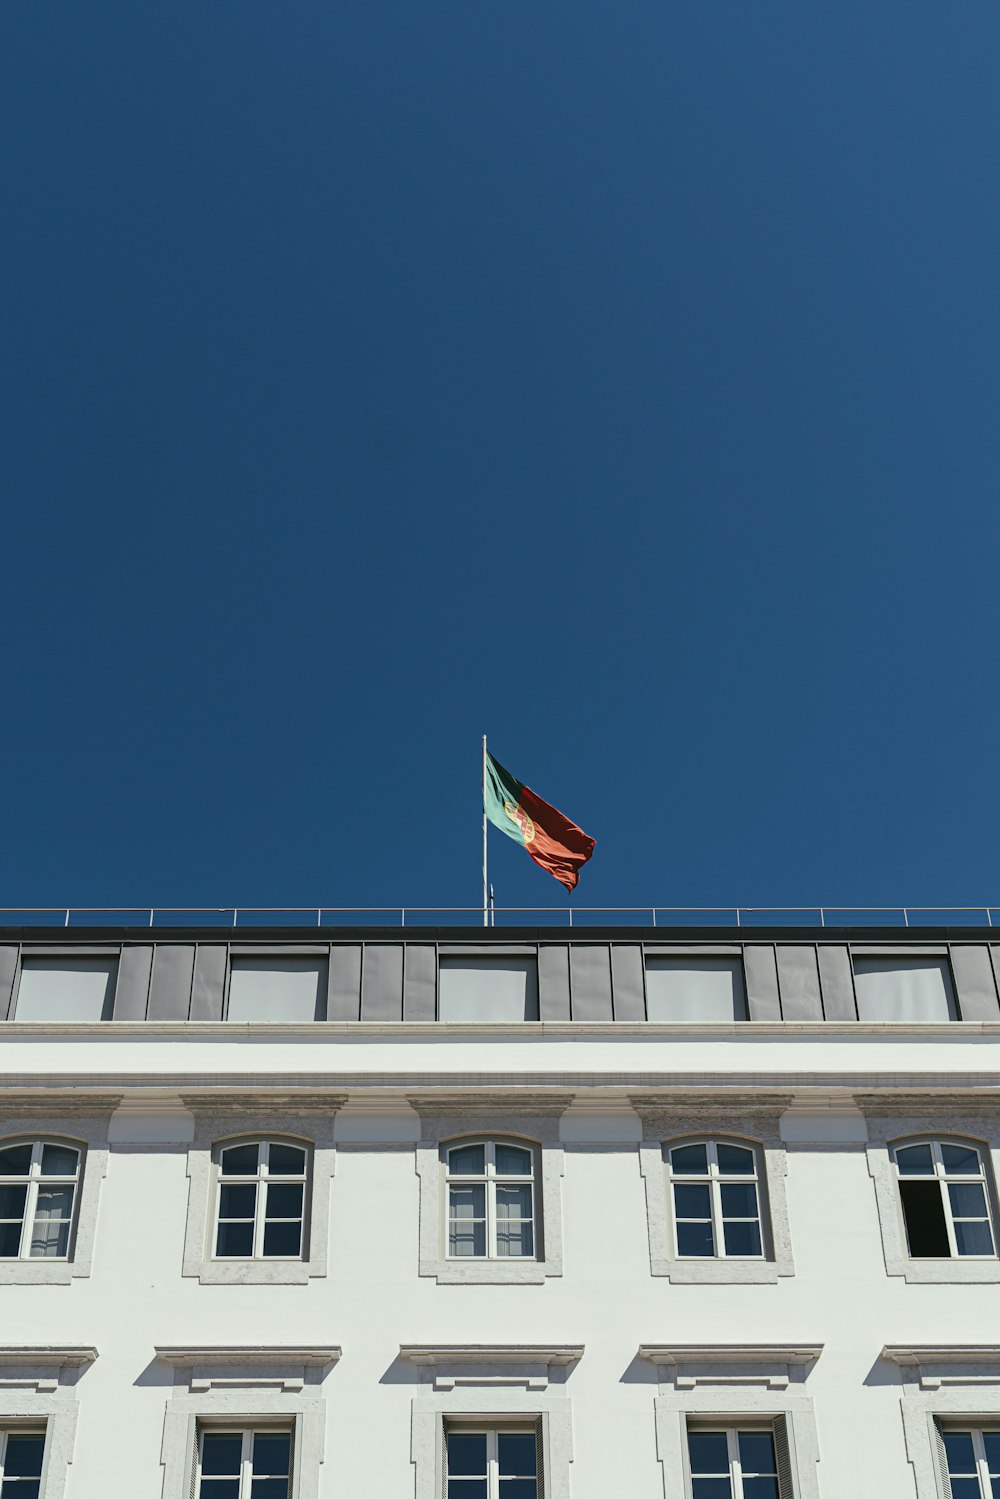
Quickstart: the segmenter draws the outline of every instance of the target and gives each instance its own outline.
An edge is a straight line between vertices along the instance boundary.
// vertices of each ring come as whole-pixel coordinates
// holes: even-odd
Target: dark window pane
[[[502,1433],[498,1434],[498,1453],[500,1476],[533,1477],[536,1472],[536,1442],[534,1433]]]
[[[251,1480],[251,1499],[288,1499],[289,1487],[289,1481],[287,1477],[255,1478]]]
[[[714,1253],[714,1243],[711,1223],[678,1221],[677,1227],[678,1254],[683,1257],[712,1257]]]
[[[447,1459],[449,1476],[465,1475],[478,1476],[486,1475],[487,1469],[487,1436],[483,1433],[470,1434],[451,1432],[447,1434]]]
[[[239,1475],[242,1451],[242,1436],[237,1433],[206,1433],[202,1437],[202,1472],[204,1476],[225,1475]]]
[[[251,1218],[255,1215],[257,1187],[249,1185],[221,1185],[220,1190],[220,1218]]]
[[[11,1499],[38,1499],[40,1488],[40,1483],[38,1479],[25,1479],[11,1485],[9,1491],[5,1490],[9,1495]]]
[[[448,1499],[487,1499],[487,1479],[451,1478],[448,1484]]]
[[[978,1152],[975,1148],[966,1145],[943,1143],[941,1147],[942,1157],[945,1172],[950,1175],[981,1175],[981,1164]]]
[[[536,1479],[532,1477],[524,1479],[501,1479],[499,1485],[500,1499],[537,1499],[537,1488]]]
[[[200,1486],[200,1499],[239,1499],[240,1480],[236,1478],[213,1478],[203,1477]]]
[[[486,1233],[484,1224],[467,1222],[459,1224],[452,1221],[449,1231],[449,1252],[452,1257],[484,1257],[486,1253]]]
[[[0,1175],[10,1176],[27,1175],[30,1169],[32,1146],[28,1144],[18,1144],[0,1149]]]
[[[961,1474],[975,1474],[974,1448],[971,1433],[965,1432],[946,1432],[942,1433],[948,1464],[949,1474],[953,1476]]]
[[[743,1482],[744,1499],[779,1499],[779,1494],[776,1476],[757,1476],[755,1477],[744,1477]]]
[[[495,1146],[495,1168],[498,1175],[530,1175],[532,1168],[532,1159],[531,1152],[527,1149],[500,1144]]]
[[[983,1432],[983,1441],[988,1468],[991,1474],[1000,1474],[1000,1431]]]
[[[741,1218],[758,1216],[758,1211],[756,1187],[753,1183],[739,1184],[721,1184],[720,1189],[723,1216]]]
[[[69,1222],[36,1218],[31,1235],[30,1248],[30,1258],[65,1258],[68,1253],[70,1226]]]
[[[19,1218],[23,1216],[26,1193],[26,1186],[6,1185],[8,1186],[0,1186],[0,1219]]]
[[[301,1224],[296,1222],[267,1222],[264,1230],[263,1253],[265,1257],[298,1257],[301,1251]]]
[[[957,1217],[974,1218],[985,1218],[987,1214],[985,1193],[982,1185],[978,1182],[960,1184],[952,1183],[947,1186],[953,1215]]]
[[[218,1228],[216,1255],[222,1257],[250,1258],[253,1252],[253,1225],[249,1223],[229,1223],[221,1222]]]
[[[738,1443],[741,1465],[744,1475],[775,1474],[776,1469],[773,1439],[771,1433],[766,1431],[758,1432],[738,1432]]]
[[[687,1218],[704,1219],[711,1217],[710,1192],[708,1186],[680,1184],[675,1184],[673,1189],[675,1210],[677,1218]]]
[[[728,1175],[732,1174],[753,1175],[755,1164],[753,1151],[744,1147],[739,1147],[719,1142],[717,1146],[717,1156],[720,1173]]]
[[[692,1481],[693,1499],[731,1499],[732,1491],[729,1477],[694,1477]]]
[[[692,1474],[718,1474],[727,1473],[729,1469],[727,1438],[725,1432],[701,1432],[691,1431],[688,1436],[689,1455]]]
[[[949,1257],[950,1251],[940,1185],[935,1181],[901,1180],[899,1184],[910,1255],[915,1258]]]
[[[45,1144],[42,1149],[41,1170],[41,1175],[51,1175],[68,1176],[75,1175],[79,1158],[77,1150],[65,1146]]]
[[[252,1452],[252,1472],[256,1475],[287,1475],[289,1471],[290,1443],[290,1435],[286,1433],[277,1433],[273,1434],[259,1433],[254,1436]]]
[[[223,1175],[255,1175],[258,1168],[258,1144],[246,1144],[227,1148],[221,1152],[221,1169]]]
[[[453,1148],[448,1154],[448,1164],[450,1173],[458,1175],[483,1175],[485,1171],[485,1147],[480,1145]]]
[[[499,1257],[531,1257],[534,1253],[532,1225],[530,1221],[517,1225],[497,1225],[497,1252]]]
[[[761,1253],[761,1238],[759,1226],[756,1222],[725,1221],[723,1227],[726,1251],[727,1256],[736,1257],[759,1257]]]
[[[305,1171],[305,1151],[300,1148],[277,1143],[271,1143],[269,1151],[269,1174],[303,1175]]]
[[[19,1252],[22,1224],[18,1222],[12,1223],[0,1224],[0,1258],[16,1258]]]
[[[956,1243],[959,1256],[993,1256],[994,1249],[990,1227],[987,1222],[959,1221],[954,1224]]]
[[[6,1478],[34,1477],[40,1475],[41,1471],[45,1439],[43,1435],[27,1435],[19,1436],[12,1433],[8,1438],[4,1468]],[[22,1492],[19,1487],[18,1493]]]
[[[1000,1499],[1000,1476],[992,1476],[990,1481],[991,1483],[991,1499]]]
[[[504,1186],[498,1185],[496,1189],[496,1207],[498,1220],[530,1218],[532,1214],[532,1189],[530,1185],[522,1186]]]
[[[929,1144],[922,1144],[898,1149],[895,1154],[898,1169],[901,1175],[923,1174],[924,1175],[933,1174],[934,1168],[931,1148]]]
[[[951,1478],[951,1499],[982,1499],[978,1477]]]
[[[684,1175],[704,1175],[708,1174],[707,1147],[703,1144],[695,1144],[673,1148],[670,1152],[671,1168],[675,1174]]]
[[[281,1185],[272,1183],[268,1186],[266,1201],[266,1218],[293,1218],[302,1217],[303,1186],[299,1184],[289,1184]]]
[[[64,1219],[72,1216],[72,1207],[75,1190],[74,1186],[54,1186],[50,1187],[39,1185],[37,1192],[35,1218],[46,1220],[52,1218]]]
[[[457,1185],[453,1184],[449,1190],[449,1214],[452,1219],[477,1219],[485,1217],[486,1189],[484,1184]]]

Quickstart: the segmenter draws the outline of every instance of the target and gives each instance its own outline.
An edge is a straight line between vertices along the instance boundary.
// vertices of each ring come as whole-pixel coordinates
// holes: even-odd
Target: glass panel
[[[8,1186],[0,1186],[0,1219],[22,1218],[26,1196],[26,1186],[6,1185]]]
[[[203,1477],[200,1486],[201,1499],[239,1499],[240,1480],[236,1478],[213,1478]]]
[[[941,1147],[942,1158],[945,1172],[949,1175],[981,1175],[981,1164],[978,1151],[973,1147],[961,1144],[943,1143]]]
[[[34,1258],[66,1258],[68,1253],[70,1222],[55,1220],[46,1221],[36,1219],[31,1236],[30,1256]]]
[[[512,1218],[530,1218],[532,1214],[532,1190],[530,1186],[498,1186],[496,1189],[497,1221]]]
[[[960,1478],[951,1478],[951,1499],[982,1499],[981,1491],[978,1478],[958,1477]]]
[[[714,1257],[714,1243],[711,1223],[678,1221],[677,1226],[678,1254],[683,1257]]]
[[[708,1171],[707,1148],[705,1144],[693,1144],[674,1148],[670,1151],[671,1167],[674,1173],[680,1175],[707,1175]]]
[[[537,1499],[537,1486],[535,1477],[525,1478],[505,1479],[501,1477],[499,1485],[500,1499]]]
[[[538,1020],[537,958],[529,956],[444,956],[439,960],[439,1019],[444,1022],[507,1022],[518,1023]]]
[[[244,1144],[224,1149],[221,1154],[221,1171],[223,1175],[256,1175],[258,1167],[258,1152],[259,1148],[257,1144]]]
[[[753,1183],[722,1184],[720,1190],[723,1216],[737,1218],[757,1218],[758,1211],[756,1187]]]
[[[257,1189],[255,1185],[248,1184],[244,1185],[222,1185],[220,1189],[220,1205],[219,1212],[220,1218],[254,1218],[256,1207]]]
[[[732,1489],[729,1477],[693,1477],[692,1482],[693,1499],[732,1499]]]
[[[536,1474],[536,1442],[534,1433],[509,1433],[499,1432],[498,1437],[498,1462],[501,1476],[532,1477]]]
[[[16,1222],[0,1224],[0,1258],[16,1258],[19,1252],[22,1225],[20,1221]]]
[[[302,1184],[280,1184],[272,1183],[268,1186],[266,1200],[266,1218],[297,1218],[302,1216],[303,1188]]]
[[[703,1219],[711,1217],[710,1194],[709,1186],[678,1184],[674,1184],[674,1195],[675,1211],[678,1218],[686,1219],[691,1218]]]
[[[40,1481],[36,1479],[26,1479],[17,1481],[16,1487],[12,1486],[9,1492],[12,1499],[38,1499],[40,1488]]]
[[[287,1476],[283,1477],[253,1478],[251,1482],[251,1499],[288,1499],[289,1487],[289,1481]]]
[[[65,1146],[47,1144],[42,1147],[41,1174],[45,1176],[74,1176],[77,1170],[79,1155],[76,1150]]]
[[[533,1228],[530,1220],[518,1225],[509,1224],[497,1226],[497,1251],[499,1257],[531,1257],[533,1253]]]
[[[453,1185],[449,1188],[450,1206],[450,1215],[452,1219],[480,1219],[485,1217],[486,1189],[484,1184],[471,1184],[467,1186]]]
[[[721,956],[703,957],[651,956],[645,958],[648,1020],[659,1022],[722,1022],[746,1019],[746,1004],[741,959]]]
[[[26,1435],[20,1436],[12,1433],[8,1437],[4,1468],[5,1476],[9,1478],[35,1477],[40,1475],[41,1471],[45,1439],[43,1435]],[[24,1492],[19,1488],[18,1493]]]
[[[727,1257],[760,1257],[762,1250],[760,1230],[757,1222],[724,1220],[723,1229]]]
[[[963,1474],[975,1474],[976,1467],[972,1435],[968,1432],[943,1431],[942,1436],[948,1463],[949,1474],[953,1476]]]
[[[478,1476],[485,1475],[487,1471],[487,1437],[485,1433],[470,1434],[450,1432],[447,1435],[447,1463],[449,1476]]]
[[[715,1474],[728,1473],[729,1467],[727,1437],[725,1432],[703,1432],[691,1431],[688,1436],[689,1457],[692,1474]]]
[[[748,1475],[775,1475],[776,1468],[773,1439],[770,1431],[748,1432],[742,1431],[737,1434],[740,1462],[744,1477]]]
[[[0,1175],[9,1176],[27,1175],[30,1170],[32,1148],[30,1144],[11,1145],[0,1150]]]
[[[991,1474],[1000,1474],[1000,1432],[994,1431],[983,1431],[982,1436],[988,1468]]]
[[[936,1180],[904,1180],[899,1185],[910,1256],[916,1258],[949,1257],[951,1253],[948,1237],[942,1194],[942,1184]]]
[[[117,958],[71,957],[67,958],[29,957],[23,959],[15,1018],[19,1021],[77,1023],[98,1022],[110,1016],[117,966]]]
[[[957,1251],[960,1256],[993,1256],[994,1248],[990,1226],[986,1221],[955,1221],[954,1227]]]
[[[991,1483],[991,1499],[1000,1499],[1000,1477],[996,1476],[992,1476],[990,1481]]]
[[[951,1183],[947,1186],[953,1215],[962,1218],[985,1218],[987,1214],[985,1194],[981,1183]]]
[[[486,1253],[486,1229],[484,1223],[466,1223],[458,1224],[452,1223],[449,1230],[449,1252],[454,1257],[484,1257]]]
[[[288,1433],[256,1433],[253,1440],[252,1457],[252,1472],[256,1475],[287,1475],[289,1471],[290,1437]]]
[[[743,1476],[743,1489],[744,1499],[779,1499],[779,1494],[776,1476],[759,1476],[749,1477]]]
[[[252,1256],[253,1248],[253,1223],[220,1222],[218,1229],[216,1254],[220,1257],[248,1258]]]
[[[947,1022],[955,1017],[947,959],[931,957],[878,956],[854,955],[855,987],[859,1020],[876,1022]]]
[[[448,1487],[448,1499],[487,1499],[487,1479],[454,1478],[449,1480]]]
[[[301,1224],[297,1222],[266,1222],[264,1231],[263,1250],[264,1257],[299,1257],[301,1253]]]
[[[271,1143],[269,1150],[269,1158],[268,1167],[270,1174],[304,1175],[306,1150],[278,1143]]]
[[[454,1148],[448,1152],[448,1164],[449,1172],[454,1175],[485,1175],[485,1147],[481,1145],[470,1145]]]
[[[896,1150],[895,1155],[899,1174],[908,1175],[918,1174],[923,1175],[933,1174],[934,1168],[931,1147],[928,1143],[905,1147]]]
[[[228,1475],[239,1475],[242,1455],[242,1435],[238,1433],[217,1433],[205,1432],[202,1438],[202,1454],[201,1467],[203,1476]]]
[[[327,964],[325,958],[298,956],[233,956],[230,961],[230,979],[227,1019],[234,1022],[311,1022],[319,1018],[325,1006]]]
[[[497,1143],[495,1150],[495,1165],[496,1173],[503,1176],[514,1175],[531,1175],[532,1167],[532,1155],[530,1150]]]
[[[71,1218],[74,1193],[73,1186],[40,1187],[38,1188],[35,1214],[36,1219],[63,1218]]]
[[[724,1143],[718,1143],[717,1148],[718,1165],[720,1173],[728,1175],[733,1174],[753,1175],[755,1171],[755,1163],[753,1150]]]

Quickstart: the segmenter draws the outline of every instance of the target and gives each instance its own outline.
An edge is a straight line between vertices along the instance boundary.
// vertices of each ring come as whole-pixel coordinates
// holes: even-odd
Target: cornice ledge
[[[572,1093],[539,1093],[513,1087],[509,1089],[476,1089],[466,1092],[428,1093],[407,1091],[406,1100],[415,1111],[422,1115],[459,1113],[473,1110],[480,1112],[491,1109],[510,1110],[533,1114],[562,1114],[574,1101],[576,1095]]]
[[[868,1116],[881,1116],[919,1114],[935,1109],[972,1114],[995,1112],[1000,1104],[1000,1088],[988,1090],[980,1088],[965,1090],[960,1085],[953,1091],[899,1092],[891,1093],[887,1090],[877,1093],[855,1091],[853,1098],[856,1107]]]
[[[486,1344],[400,1344],[399,1357],[411,1363],[425,1366],[498,1363],[513,1365],[519,1363],[566,1365],[577,1362],[583,1357],[586,1345]]]
[[[95,1362],[99,1355],[97,1347],[81,1345],[57,1345],[47,1344],[34,1346],[26,1345],[0,1345],[0,1368],[11,1368],[20,1366],[41,1367],[85,1367]]]
[[[949,1364],[970,1364],[997,1365],[1000,1369],[1000,1345],[980,1344],[973,1345],[949,1344],[945,1345],[884,1345],[880,1357],[901,1366],[913,1366]]]
[[[312,1091],[299,1093],[283,1088],[270,1091],[264,1086],[247,1092],[207,1093],[182,1093],[180,1103],[188,1110],[205,1114],[244,1114],[270,1110],[275,1107],[289,1108],[301,1113],[335,1114],[347,1101],[347,1096],[343,1091],[327,1093]]]
[[[825,1346],[821,1343],[768,1344],[639,1344],[638,1357],[655,1364],[665,1366],[696,1362],[702,1364],[724,1363],[771,1364],[780,1363],[796,1366],[811,1364],[818,1360]]]
[[[324,1367],[338,1362],[342,1355],[342,1348],[338,1345],[274,1346],[256,1345],[224,1346],[217,1345],[195,1346],[155,1345],[154,1350],[155,1359],[172,1367],[206,1366],[277,1366],[284,1365]]]
[[[111,1114],[120,1106],[123,1097],[122,1093],[109,1094],[80,1092],[68,1086],[65,1090],[47,1089],[21,1093],[4,1089],[0,1095],[0,1110],[7,1114],[27,1115],[60,1113],[65,1114]]]
[[[744,1093],[737,1095],[721,1095],[717,1093],[695,1093],[681,1094],[672,1089],[658,1094],[629,1094],[628,1101],[634,1110],[643,1117],[648,1115],[679,1114],[691,1115],[707,1112],[717,1115],[727,1116],[780,1113],[792,1105],[796,1095],[789,1093]]]

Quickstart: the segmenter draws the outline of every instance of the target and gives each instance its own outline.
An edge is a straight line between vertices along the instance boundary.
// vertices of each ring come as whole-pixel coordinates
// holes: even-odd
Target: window
[[[671,1181],[676,1254],[680,1258],[763,1258],[763,1248],[756,1151],[748,1146],[720,1140],[685,1143],[672,1146],[666,1151]]]
[[[441,956],[439,963],[439,1020],[458,1022],[510,1022],[535,1021],[539,1019],[537,968],[537,958],[530,956],[456,956]]]
[[[647,1018],[652,1021],[701,1022],[721,1022],[748,1019],[742,962],[738,957],[646,956]]]
[[[541,1440],[539,1426],[505,1426],[484,1429],[456,1426],[445,1431],[446,1499],[541,1499]]]
[[[302,1257],[305,1196],[307,1176],[307,1153],[305,1147],[272,1139],[226,1145],[219,1150],[218,1208],[215,1241],[215,1257],[222,1259],[298,1259]]]
[[[277,956],[265,957],[234,955],[230,960],[230,969],[227,1020],[237,1022],[310,1022],[324,1017],[326,1007],[327,959],[318,957]]]
[[[786,1494],[791,1499],[791,1486],[779,1479],[778,1427],[729,1427],[715,1428],[691,1428],[688,1432],[688,1450],[692,1499],[783,1499]]]
[[[198,1499],[289,1499],[292,1449],[292,1432],[265,1426],[259,1429],[227,1430],[204,1429],[199,1433],[196,1494]]]
[[[37,1259],[68,1259],[81,1153],[74,1147],[55,1141],[0,1142],[0,1260]]]
[[[18,1428],[0,1432],[0,1499],[38,1499],[45,1443],[45,1430],[30,1430]]]
[[[448,1213],[448,1258],[535,1258],[535,1153],[532,1148],[510,1142],[490,1140],[460,1143],[446,1149]]]
[[[915,1259],[962,1257],[996,1257],[984,1162],[980,1148],[968,1141],[931,1140],[894,1146],[893,1153],[909,1253]]]
[[[78,1023],[110,1020],[112,1013],[118,962],[114,957],[28,957],[22,958],[15,1013],[16,1021]]]
[[[946,1022],[958,1018],[949,966],[945,957],[908,957],[904,955],[866,956],[854,953],[853,960],[858,1016],[861,1021],[882,1022]]]
[[[1000,1426],[992,1429],[975,1428],[960,1430],[944,1429],[940,1432],[952,1499],[993,1499],[1000,1491]]]

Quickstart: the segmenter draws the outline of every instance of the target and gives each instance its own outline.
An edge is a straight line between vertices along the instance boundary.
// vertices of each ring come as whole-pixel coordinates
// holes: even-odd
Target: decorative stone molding
[[[1000,1258],[984,1259],[943,1258],[939,1259],[912,1259],[909,1255],[898,1185],[889,1146],[913,1138],[965,1138],[982,1147],[989,1166],[987,1188],[995,1239],[1000,1235],[1000,1216],[997,1211],[997,1183],[1000,1179],[1000,1118],[995,1104],[975,1103],[970,1107],[964,1098],[958,1111],[953,1096],[931,1097],[927,1100],[901,1099],[894,1109],[885,1099],[862,1095],[856,1099],[868,1117],[867,1165],[873,1181],[887,1275],[903,1277],[907,1283],[1000,1283]]]
[[[415,1499],[440,1499],[443,1482],[446,1426],[450,1419],[458,1421],[481,1416],[484,1422],[500,1420],[539,1423],[541,1434],[543,1483],[539,1487],[548,1499],[570,1499],[570,1465],[573,1460],[572,1409],[563,1385],[542,1391],[507,1389],[492,1386],[486,1389],[449,1389],[442,1387],[414,1398],[411,1403],[411,1460],[415,1469]]]
[[[642,1344],[638,1350],[638,1356],[654,1364],[658,1369],[661,1384],[671,1383],[675,1389],[692,1389],[703,1386],[763,1384],[770,1389],[787,1389],[790,1384],[799,1382],[822,1352],[823,1344],[739,1344],[727,1346],[702,1344],[668,1345]]]
[[[573,1096],[529,1096],[513,1101],[508,1093],[447,1098],[410,1096],[410,1102],[421,1118],[421,1135],[416,1147],[416,1170],[419,1180],[419,1275],[435,1277],[439,1284],[543,1284],[546,1278],[563,1274],[561,1183],[564,1169],[564,1154],[560,1136],[560,1119]],[[537,1148],[540,1162],[536,1209],[536,1245],[540,1244],[542,1259],[448,1259],[445,1252],[446,1210],[443,1145],[466,1136],[515,1138]]]
[[[550,1383],[564,1383],[566,1369],[583,1357],[584,1345],[551,1345],[487,1344],[439,1345],[412,1344],[400,1345],[399,1357],[421,1368],[421,1374],[439,1390],[450,1390],[460,1386],[500,1386],[523,1385],[530,1390],[546,1390]]]
[[[75,1278],[89,1278],[92,1269],[101,1186],[108,1169],[110,1120],[120,1101],[120,1095],[84,1095],[73,1099],[63,1094],[5,1101],[0,1110],[0,1143],[39,1138],[61,1140],[80,1149],[81,1160],[69,1259],[0,1260],[0,1285],[69,1284]]]
[[[954,1420],[995,1425],[1000,1418],[1000,1345],[885,1345],[880,1357],[898,1367],[903,1390],[900,1401],[907,1457],[913,1469],[917,1499],[936,1499],[947,1490],[947,1480],[941,1470],[939,1437],[936,1428],[939,1423]]]
[[[0,1421],[36,1421],[45,1426],[46,1439],[44,1461],[45,1499],[62,1499],[68,1475],[68,1467],[73,1458],[77,1418],[76,1385],[82,1374],[98,1358],[98,1349],[89,1346],[61,1345],[13,1346],[0,1346]]]
[[[194,1137],[188,1149],[189,1198],[181,1274],[198,1278],[202,1284],[306,1284],[310,1278],[327,1275],[331,1183],[335,1170],[334,1121],[344,1096],[319,1094],[251,1101],[238,1095],[188,1097],[183,1100],[194,1116]],[[215,1155],[221,1143],[256,1137],[270,1137],[302,1142],[309,1150],[307,1206],[304,1226],[306,1253],[302,1259],[293,1261],[276,1259],[216,1260],[212,1256],[217,1177]]]
[[[227,1347],[212,1345],[201,1347],[158,1346],[155,1351],[158,1360],[174,1368],[175,1385],[166,1407],[161,1455],[164,1472],[163,1499],[188,1499],[196,1457],[198,1424],[228,1423],[250,1424],[259,1419],[285,1421],[293,1430],[293,1455],[291,1499],[318,1499],[320,1470],[325,1454],[326,1403],[319,1393],[327,1370],[342,1356],[339,1346]]]
[[[651,1273],[679,1284],[768,1284],[795,1273],[786,1193],[787,1149],[780,1133],[780,1118],[790,1101],[787,1095],[769,1095],[758,1098],[693,1097],[671,1106],[658,1097],[633,1096],[630,1102],[644,1125],[639,1148],[639,1167],[645,1183]],[[676,1256],[671,1225],[671,1204],[664,1146],[687,1138],[733,1139],[756,1147],[762,1164],[759,1182],[763,1233],[767,1256],[763,1259],[710,1258],[686,1259]]]
[[[880,1356],[904,1369],[904,1378],[911,1379],[923,1390],[937,1390],[947,1385],[991,1385],[1000,1387],[1000,1345],[885,1345]]]

